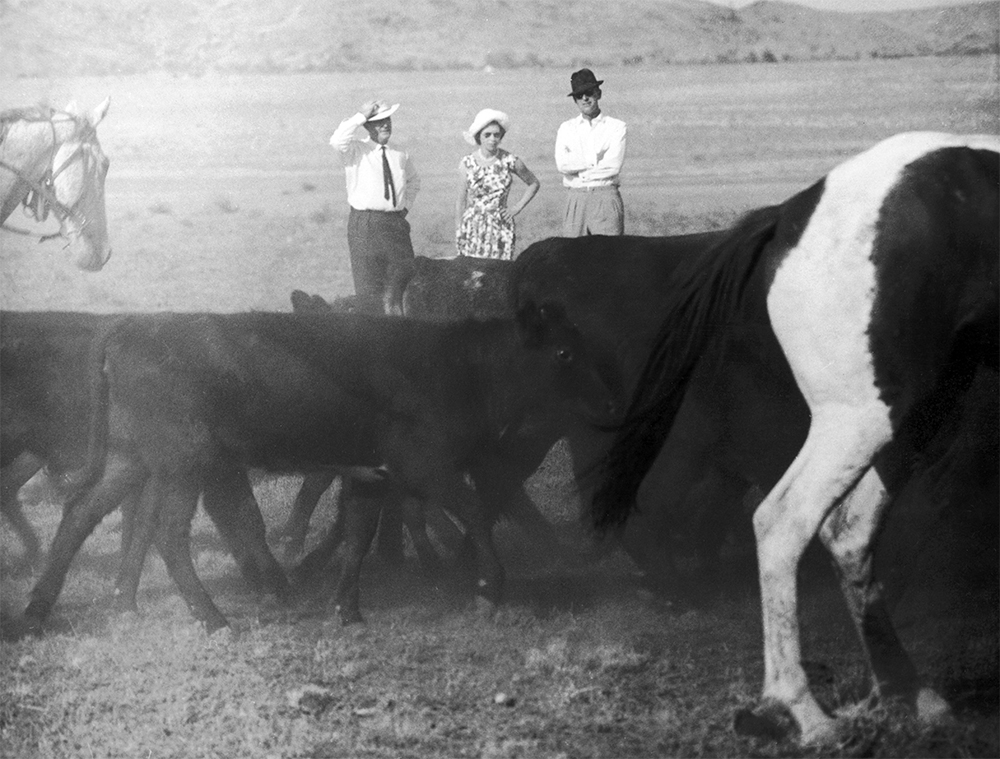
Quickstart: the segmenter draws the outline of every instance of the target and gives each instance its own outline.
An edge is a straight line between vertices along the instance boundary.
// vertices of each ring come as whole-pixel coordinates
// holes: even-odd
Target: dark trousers
[[[363,309],[384,312],[396,311],[396,305],[393,294],[402,289],[401,283],[409,276],[415,256],[410,237],[410,225],[402,212],[366,211],[352,208],[348,220],[348,245],[355,292]]]

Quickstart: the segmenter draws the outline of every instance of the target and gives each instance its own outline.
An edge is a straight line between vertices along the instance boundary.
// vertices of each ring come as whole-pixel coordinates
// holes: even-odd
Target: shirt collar
[[[606,117],[604,110],[598,116],[590,120],[589,124],[594,125],[602,123]],[[584,114],[579,114],[577,118],[579,123],[585,126],[588,122],[583,115]]]

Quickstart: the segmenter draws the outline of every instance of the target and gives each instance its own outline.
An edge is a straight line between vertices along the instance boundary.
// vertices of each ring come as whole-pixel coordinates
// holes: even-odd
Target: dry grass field
[[[81,275],[62,260],[58,242],[40,246],[18,236],[2,235],[2,302],[5,309],[192,310],[287,309],[290,290],[304,286],[333,295],[350,289],[346,252],[346,204],[342,172],[327,140],[335,125],[374,93],[401,104],[393,139],[410,150],[422,176],[422,191],[410,216],[417,253],[430,256],[452,255],[458,161],[470,149],[460,136],[478,110],[488,106],[507,110],[514,124],[504,144],[538,174],[543,188],[524,214],[518,235],[522,245],[558,233],[564,199],[552,159],[555,130],[576,109],[566,96],[569,71],[529,69],[486,72],[429,72],[182,78],[166,76],[0,81],[0,109],[45,100],[60,108],[72,97],[89,107],[111,94],[111,111],[99,131],[112,164],[107,183],[109,221],[115,254],[101,274]],[[892,134],[912,130],[999,132],[996,59],[986,57],[757,65],[690,66],[597,70],[605,85],[604,109],[630,124],[624,190],[628,231],[639,234],[667,234],[726,224],[745,209],[784,199],[818,178],[839,161]]]
[[[801,756],[794,743],[742,738],[732,731],[733,713],[756,699],[762,675],[758,598],[754,567],[738,557],[722,569],[722,583],[695,609],[671,605],[638,588],[635,567],[620,554],[562,565],[515,526],[498,527],[498,544],[510,577],[508,601],[494,620],[477,617],[461,582],[433,584],[408,563],[403,573],[368,559],[362,592],[363,627],[343,629],[323,599],[290,611],[248,592],[208,520],[199,514],[193,532],[198,573],[235,628],[209,637],[192,621],[157,555],[147,560],[138,615],[114,615],[105,604],[117,563],[118,514],[108,517],[78,556],[45,638],[0,644],[0,755],[14,757],[510,757]],[[98,133],[112,162],[106,194],[114,255],[102,273],[82,274],[64,260],[59,245],[0,235],[0,302],[5,310],[290,310],[288,295],[295,287],[334,296],[350,292],[343,178],[327,139],[334,126],[373,93],[401,103],[393,139],[411,149],[424,182],[410,218],[418,254],[451,255],[458,160],[467,149],[460,133],[482,106],[504,108],[514,120],[505,144],[539,174],[543,188],[518,227],[521,246],[558,232],[563,199],[551,158],[555,128],[575,110],[565,95],[569,71],[531,70],[181,78],[161,77],[0,80],[0,109],[45,100],[58,107],[73,97],[86,107],[111,94],[112,110]],[[847,157],[900,130],[1000,132],[997,60],[989,58],[603,69],[606,111],[630,123],[624,193],[629,233],[668,234],[723,226],[749,208],[786,198]],[[923,730],[890,705],[854,719],[847,744],[806,754],[820,756],[994,756],[998,754],[996,580],[958,582],[958,596],[926,604],[936,576],[962,577],[962,567],[941,564],[929,559],[897,609],[902,634],[922,670],[956,704],[956,722]],[[804,647],[818,694],[828,708],[846,706],[866,693],[867,673],[832,576],[823,562],[810,558],[803,574]],[[531,495],[582,557],[590,539],[575,522],[579,504],[559,447],[529,483]],[[0,535],[3,613],[20,609],[32,578],[18,564],[19,546],[4,524]],[[269,528],[284,522],[296,480],[263,480],[256,489]],[[59,507],[42,502],[29,512],[46,540],[58,525]],[[313,523],[321,528],[335,508],[328,496]]]

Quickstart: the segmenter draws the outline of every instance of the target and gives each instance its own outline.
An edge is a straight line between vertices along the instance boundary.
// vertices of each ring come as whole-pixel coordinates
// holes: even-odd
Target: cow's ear
[[[310,296],[302,290],[297,289],[292,291],[290,298],[293,311],[299,312],[308,310]]]

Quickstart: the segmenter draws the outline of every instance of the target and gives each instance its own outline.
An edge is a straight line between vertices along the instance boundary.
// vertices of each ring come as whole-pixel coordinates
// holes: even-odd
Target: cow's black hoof
[[[337,606],[336,611],[341,621],[342,627],[348,627],[356,625],[364,625],[364,620],[358,609],[350,609],[345,607]]]
[[[231,630],[230,624],[226,618],[220,615],[204,615],[200,620],[207,634],[210,636],[222,630]]]
[[[0,618],[0,639],[6,642],[16,642],[31,637],[40,637],[44,634],[41,620],[29,617],[3,614]]]

